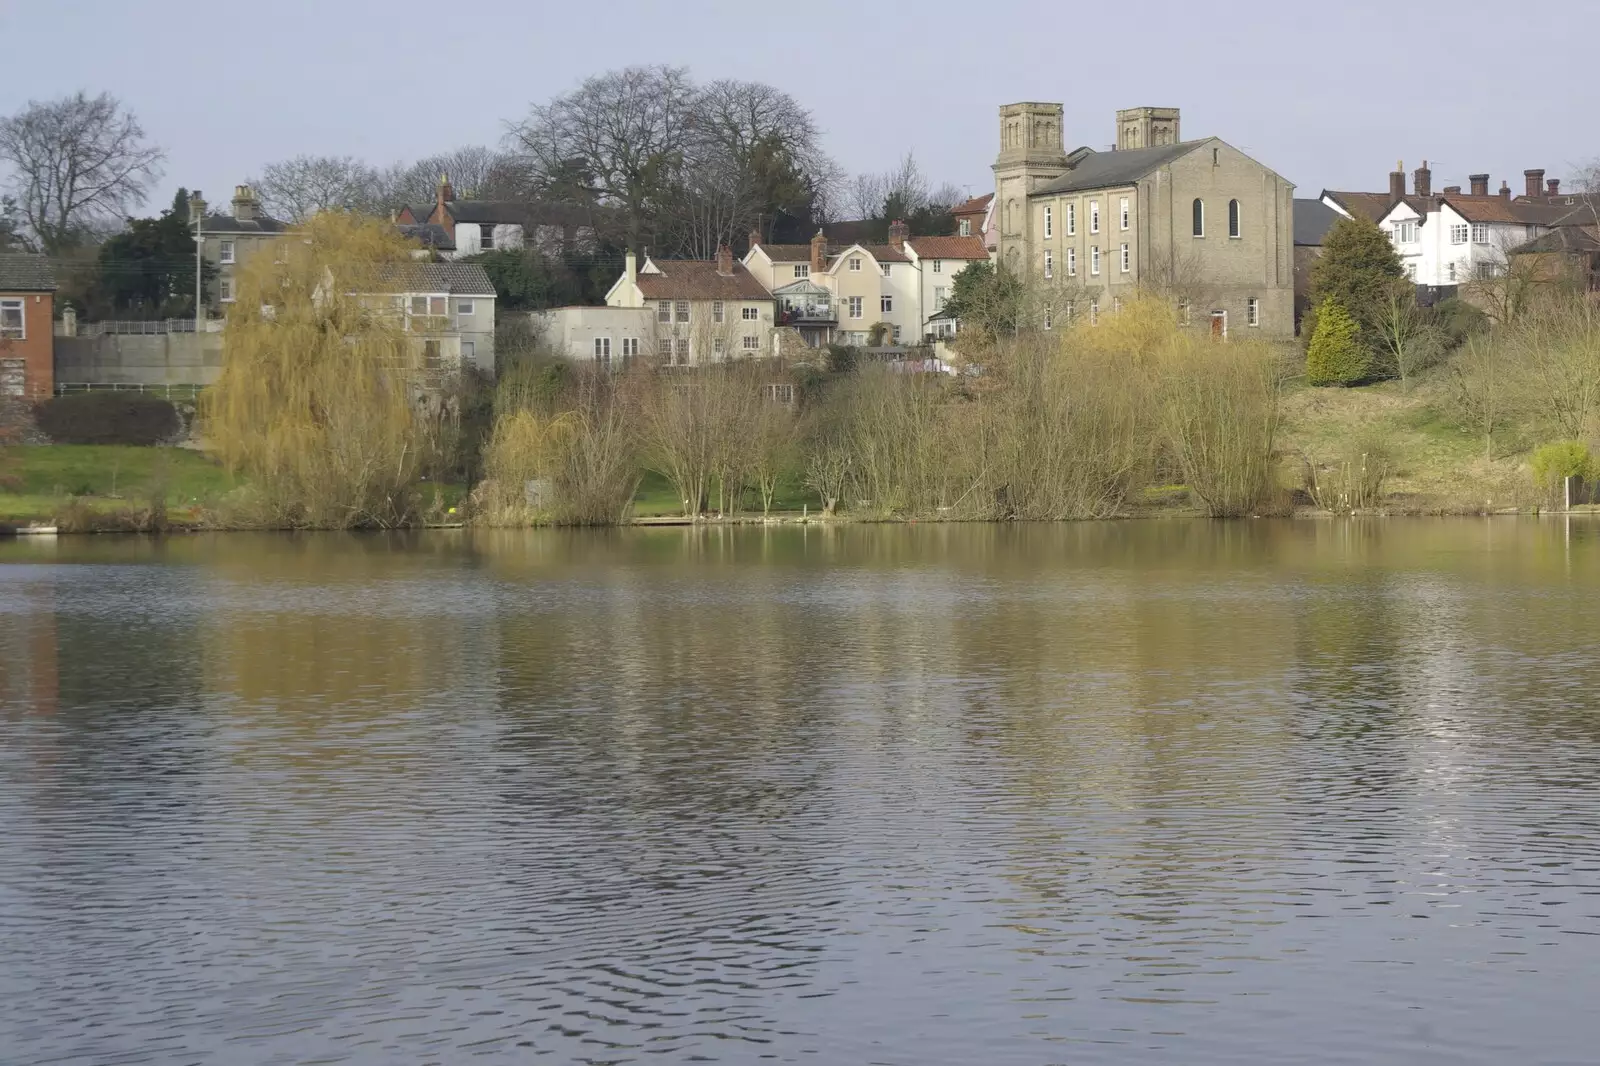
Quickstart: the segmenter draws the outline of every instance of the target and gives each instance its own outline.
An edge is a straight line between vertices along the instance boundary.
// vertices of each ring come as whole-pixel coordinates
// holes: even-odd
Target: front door
[[[1218,310],[1211,313],[1211,336],[1216,339],[1224,339],[1227,334],[1227,311]]]

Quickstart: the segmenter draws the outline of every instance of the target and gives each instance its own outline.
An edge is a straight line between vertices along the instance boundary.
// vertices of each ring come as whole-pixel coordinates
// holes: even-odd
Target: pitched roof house
[[[231,213],[210,213],[199,189],[191,193],[189,202],[190,222],[200,221],[204,258],[214,267],[216,282],[210,302],[212,311],[220,304],[231,304],[234,299],[237,272],[256,254],[290,230],[290,223],[269,217],[262,208],[259,197],[249,185],[237,185],[230,205]]]
[[[615,352],[608,343],[598,344],[592,353],[597,362],[608,364],[617,357],[624,362],[640,356],[654,356],[667,365],[695,365],[772,353],[775,316],[773,293],[723,246],[714,260],[654,260],[647,256],[641,266],[631,251],[625,257],[625,271],[604,297],[608,308],[654,310],[653,321],[647,317],[649,335],[634,345]],[[582,312],[587,309],[558,309]]]
[[[597,243],[594,212],[578,205],[546,202],[458,200],[446,174],[440,178],[434,203],[426,208],[410,205],[401,208],[395,219],[402,232],[451,259],[497,249],[530,247],[552,257],[593,250]]]
[[[54,351],[53,324],[56,283],[50,261],[41,255],[18,253],[0,253],[0,397],[49,397],[54,391]]]

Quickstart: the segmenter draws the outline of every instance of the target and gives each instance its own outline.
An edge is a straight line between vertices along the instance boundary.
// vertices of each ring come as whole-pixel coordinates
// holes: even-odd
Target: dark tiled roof
[[[395,287],[393,291],[414,292],[441,292],[456,295],[493,297],[496,292],[484,268],[480,264],[459,262],[417,263],[387,264],[379,269],[380,279]]]
[[[408,239],[417,241],[426,247],[444,250],[455,250],[455,242],[447,230],[441,225],[433,223],[401,223],[396,226],[401,234]]]
[[[542,226],[580,226],[592,224],[591,212],[581,205],[547,202],[489,201],[459,200],[449,202],[446,206],[452,218],[458,222],[521,225],[525,227]]]
[[[290,228],[289,224],[263,215],[250,220],[242,220],[230,215],[206,215],[203,225],[205,235],[232,233],[245,234],[274,234],[286,232]]]
[[[881,224],[877,220],[867,219],[846,220],[825,224],[824,229],[825,235],[832,244],[847,245],[866,242],[877,232],[881,232],[878,228]]]
[[[1375,223],[1386,214],[1392,203],[1391,194],[1324,190],[1323,196],[1332,199],[1346,210],[1353,217],[1362,218]]]
[[[988,258],[988,253],[981,239],[974,236],[965,237],[955,236],[910,237],[907,242],[920,258],[955,259],[975,260]]]
[[[1030,195],[1053,194],[1131,184],[1152,171],[1172,162],[1200,146],[1206,141],[1189,141],[1170,145],[1139,149],[1099,152],[1080,149],[1072,154],[1078,161],[1067,173],[1035,189]]]
[[[909,262],[909,258],[904,252],[886,244],[861,244],[860,246],[880,262]]]
[[[1296,246],[1320,247],[1328,231],[1340,215],[1320,200],[1296,198],[1293,202],[1293,239]]]
[[[992,192],[978,197],[972,198],[952,208],[951,215],[958,216],[980,214],[985,212],[994,195]]]
[[[0,292],[34,292],[55,290],[56,284],[50,263],[44,256],[32,254],[9,253],[0,255]]]
[[[772,262],[810,262],[811,248],[809,244],[771,244],[763,242],[757,245],[767,256]]]
[[[1518,203],[1498,195],[1478,196],[1448,194],[1439,198],[1469,222],[1527,224],[1551,226],[1572,212],[1571,207],[1528,203]]]
[[[1600,252],[1600,227],[1566,226],[1551,231],[1536,239],[1511,249],[1509,254],[1570,253],[1589,253]]]
[[[646,260],[658,269],[660,273],[640,272],[637,277],[639,289],[646,299],[716,300],[721,299],[772,300],[771,293],[737,260],[732,263],[732,273],[728,275],[719,274],[715,260]]]

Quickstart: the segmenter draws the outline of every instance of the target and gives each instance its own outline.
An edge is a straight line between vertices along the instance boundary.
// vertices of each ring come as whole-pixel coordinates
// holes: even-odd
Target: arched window
[[[1194,237],[1204,237],[1204,205],[1202,199],[1197,198],[1193,200],[1192,211],[1192,232]]]
[[[1236,198],[1229,201],[1228,216],[1229,236],[1234,239],[1241,236],[1240,203]]]

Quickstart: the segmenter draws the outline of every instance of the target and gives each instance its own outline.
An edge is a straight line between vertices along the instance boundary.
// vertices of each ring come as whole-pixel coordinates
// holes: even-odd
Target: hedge
[[[40,402],[36,407],[35,416],[38,426],[53,442],[61,444],[93,444],[154,445],[174,437],[181,429],[181,421],[172,403],[165,399],[133,392],[106,391],[71,394]]]

